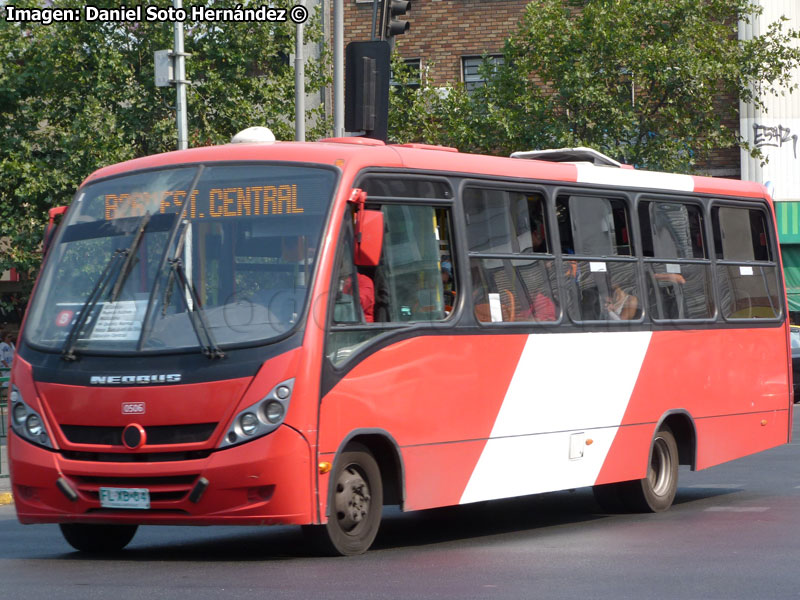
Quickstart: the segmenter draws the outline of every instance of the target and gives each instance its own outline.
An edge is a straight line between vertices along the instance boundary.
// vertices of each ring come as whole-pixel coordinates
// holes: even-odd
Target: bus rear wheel
[[[342,555],[348,556],[361,554],[367,551],[376,537],[380,524],[383,501],[383,490],[379,467],[370,452],[364,446],[354,445],[340,455],[331,478],[331,492],[329,498],[329,513],[328,522],[323,526],[306,527],[304,531],[310,536],[320,550],[327,554]]]
[[[650,458],[646,477],[642,479],[625,483],[622,492],[623,500],[630,509],[639,512],[662,512],[668,509],[673,503],[677,490],[679,461],[677,443],[670,429],[665,425],[656,433],[651,447]]]
[[[68,543],[77,550],[89,553],[98,553],[113,552],[121,550],[132,540],[137,530],[137,525],[80,524],[73,523],[59,524],[62,534]]]

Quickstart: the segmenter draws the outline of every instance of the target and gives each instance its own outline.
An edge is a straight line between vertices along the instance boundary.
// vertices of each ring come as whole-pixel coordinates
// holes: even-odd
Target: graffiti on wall
[[[753,124],[754,134],[754,144],[756,148],[773,147],[782,148],[791,144],[793,153],[795,160],[797,157],[797,153],[798,135],[792,133],[790,128],[781,125],[771,126]]]

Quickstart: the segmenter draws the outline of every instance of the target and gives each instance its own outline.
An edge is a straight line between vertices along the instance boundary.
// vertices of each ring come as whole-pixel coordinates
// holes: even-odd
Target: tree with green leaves
[[[745,41],[738,38],[739,23],[748,23],[762,11],[754,0],[534,0],[527,6],[517,32],[505,43],[502,66],[484,64],[487,85],[469,94],[456,84],[443,92],[425,84],[417,91],[397,90],[393,113],[403,108],[412,114],[403,119],[416,125],[417,140],[453,145],[465,150],[506,155],[515,150],[587,145],[635,166],[686,173],[701,169],[711,150],[741,146],[756,153],[729,123],[738,123],[739,99],[763,108],[765,94],[788,91],[792,72],[800,63],[800,49],[795,43],[800,35],[781,21],[772,24],[763,35]],[[393,129],[397,138],[410,141],[406,129]]]
[[[0,239],[7,241],[0,255],[0,273],[13,267],[24,273],[35,273],[41,259],[39,249],[48,208],[68,203],[82,179],[100,166],[176,148],[175,91],[172,87],[157,88],[154,83],[154,51],[173,47],[173,23],[137,22],[65,22],[46,25],[5,21],[5,8],[0,8],[0,219]],[[279,139],[294,139],[294,71],[288,57],[294,48],[294,23],[222,22],[185,22],[185,50],[192,55],[187,62],[187,78],[193,81],[187,92],[190,147],[228,142],[238,130],[254,125],[269,125]],[[306,68],[306,91],[314,93],[328,82],[323,61],[308,61]],[[321,107],[309,111],[309,118],[317,124],[309,129],[309,136],[321,136],[327,127]],[[320,15],[313,15],[305,29],[306,41],[317,42],[321,39]],[[247,3],[229,0],[209,0],[205,5],[221,9]],[[80,0],[61,0],[58,7],[83,9],[87,3]],[[119,2],[106,1],[93,3],[103,8],[119,8]],[[50,4],[42,0],[28,3],[31,8]],[[290,7],[290,0],[281,0],[274,5]]]

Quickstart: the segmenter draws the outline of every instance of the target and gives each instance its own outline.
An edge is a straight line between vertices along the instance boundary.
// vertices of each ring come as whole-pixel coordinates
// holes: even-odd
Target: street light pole
[[[174,24],[174,61],[175,71],[174,75],[177,93],[176,106],[178,137],[178,150],[188,149],[188,130],[186,96],[186,86],[184,40],[183,21],[176,21]],[[175,9],[182,9],[182,0],[173,0]]]
[[[297,23],[296,28],[295,61],[295,141],[305,141],[305,86],[304,63],[304,27],[303,23]],[[305,0],[299,0],[298,4],[303,5]]]

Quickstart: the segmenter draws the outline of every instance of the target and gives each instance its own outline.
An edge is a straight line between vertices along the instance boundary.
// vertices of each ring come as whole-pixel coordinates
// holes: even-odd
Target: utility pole
[[[295,65],[295,141],[305,141],[305,87],[304,64],[304,23],[296,23]],[[303,5],[305,0],[299,0],[298,4]]]
[[[178,150],[188,149],[188,130],[186,96],[186,89],[185,62],[183,21],[176,21],[174,24],[174,75],[177,95],[176,102],[177,129],[178,131]],[[182,8],[182,0],[173,0],[176,11]]]
[[[298,23],[295,29],[294,52],[294,138],[296,142],[306,142],[306,75],[305,58],[303,55],[303,23]],[[298,4],[302,6],[305,0],[298,0]]]

